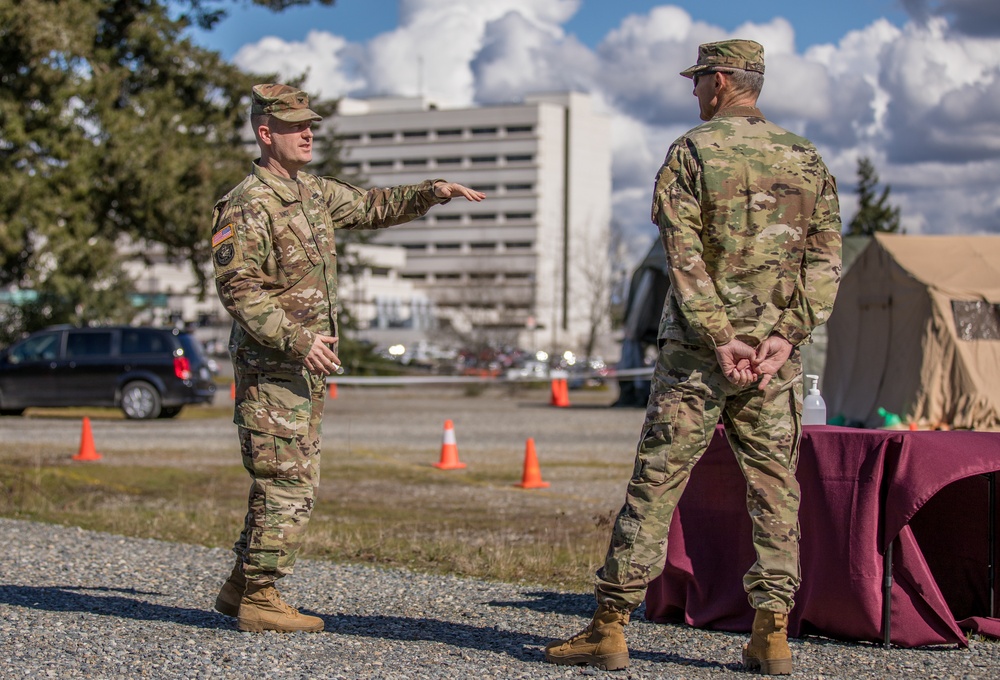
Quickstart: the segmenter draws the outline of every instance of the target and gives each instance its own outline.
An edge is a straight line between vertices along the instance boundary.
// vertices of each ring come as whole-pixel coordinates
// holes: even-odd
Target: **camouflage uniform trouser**
[[[234,551],[242,558],[245,576],[249,581],[266,584],[292,573],[313,506],[320,476],[320,440],[324,401],[324,379],[304,371],[299,374],[262,373],[237,367],[235,419],[238,429],[243,464],[252,479],[243,531],[234,546]]]
[[[801,493],[795,476],[801,427],[800,357],[797,349],[763,392],[755,385],[741,390],[728,381],[719,369],[714,350],[662,340],[633,474],[627,488],[626,500],[617,517],[604,566],[598,571],[595,589],[598,603],[632,611],[643,601],[648,584],[664,570],[670,521],[694,466],[708,447],[721,415],[729,441],[747,482],[746,504],[752,523],[752,536],[757,559],[744,578],[744,586],[753,609],[790,612],[800,580],[798,545],[798,510]]]

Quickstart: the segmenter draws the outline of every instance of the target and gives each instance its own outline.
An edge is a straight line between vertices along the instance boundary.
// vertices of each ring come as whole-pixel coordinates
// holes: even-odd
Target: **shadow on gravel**
[[[84,612],[93,614],[148,621],[165,621],[206,629],[233,628],[232,622],[207,609],[191,609],[150,603],[140,598],[147,595],[158,595],[162,593],[141,591],[130,588],[89,588],[74,586],[55,586],[41,587],[0,585],[0,603],[32,609],[56,612]]]
[[[468,649],[507,655],[518,660],[544,662],[544,646],[553,641],[554,637],[498,629],[494,627],[480,627],[432,619],[383,616],[336,615],[323,617],[327,633],[387,640],[435,642]],[[739,664],[729,664],[687,657],[674,653],[647,651],[631,649],[630,654],[631,659],[680,666],[737,671],[741,668]]]
[[[488,606],[518,608],[541,612],[584,616],[590,619],[596,606],[594,595],[590,594],[574,594],[545,591],[522,592],[525,597],[536,598],[531,600],[505,601],[490,601]]]
[[[431,619],[382,616],[337,615],[324,617],[326,632],[350,636],[362,636],[367,638],[406,641],[430,641],[469,649],[508,655],[519,660],[543,660],[543,647],[552,639],[548,637],[498,629],[494,627],[480,627]]]
[[[686,657],[675,653],[644,651],[630,648],[629,655],[631,660],[641,660],[653,663],[671,664],[677,666],[723,670],[734,672],[741,672],[745,670],[740,663],[724,663],[702,659]]]

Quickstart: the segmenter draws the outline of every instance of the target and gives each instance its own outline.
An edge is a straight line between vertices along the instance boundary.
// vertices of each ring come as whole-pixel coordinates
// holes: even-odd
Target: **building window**
[[[509,184],[505,185],[506,192],[529,192],[533,190],[533,184],[527,183],[522,184]]]
[[[426,280],[426,274],[420,273],[405,273],[401,274],[401,278],[405,280],[420,281]]]
[[[507,242],[504,244],[506,250],[530,250],[533,246],[532,242]]]
[[[403,248],[408,251],[421,251],[426,250],[426,244],[418,243],[409,243],[405,244],[401,244]]]
[[[492,164],[496,164],[498,160],[498,156],[474,156],[470,158],[471,163],[475,165]]]
[[[437,223],[446,223],[461,222],[461,215],[457,214],[438,214],[434,216]]]
[[[435,275],[435,280],[440,281],[452,281],[460,279],[460,275],[456,273],[439,273]]]
[[[460,243],[436,243],[435,247],[437,251],[452,251],[460,249]]]
[[[337,135],[337,138],[342,141],[349,142],[359,142],[361,139],[361,135],[355,133],[353,134],[345,134]]]
[[[426,167],[428,163],[427,159],[403,159],[402,164],[404,168],[419,167]]]
[[[533,162],[534,156],[530,154],[512,154],[505,157],[506,162],[511,163],[528,163]]]
[[[474,221],[494,221],[498,218],[496,214],[488,213],[481,214],[471,214],[470,219]]]
[[[360,163],[351,162],[353,163],[343,163],[342,168],[343,172],[348,173],[355,173],[359,172],[361,167]]]
[[[482,272],[472,272],[468,274],[470,281],[494,281],[497,277],[496,273]]]
[[[507,281],[522,280],[527,280],[530,278],[530,274],[526,272],[509,272],[505,274],[505,278]]]
[[[481,127],[477,128],[472,128],[471,131],[472,135],[477,136],[481,136],[496,135],[498,132],[498,128],[494,127]]]
[[[403,131],[402,135],[404,139],[423,139],[428,137],[428,131],[424,130],[423,131],[417,130],[413,130],[409,131]]]
[[[368,162],[369,169],[382,168],[393,168],[393,160],[372,160]]]
[[[527,125],[522,126],[506,126],[506,133],[509,135],[520,135],[529,134],[533,133],[533,126]]]
[[[458,137],[462,136],[462,129],[440,129],[436,131],[437,138],[447,138]]]
[[[377,277],[384,278],[389,276],[390,270],[389,268],[381,267],[371,267],[371,273],[373,277]]]
[[[369,139],[373,141],[379,141],[392,140],[394,137],[394,133],[389,131],[384,131],[380,132],[369,132]]]
[[[476,191],[487,192],[495,192],[497,189],[497,185],[471,185],[470,188]]]
[[[439,166],[454,166],[461,165],[462,161],[461,157],[446,157],[442,158],[437,158],[435,163]]]
[[[510,221],[518,221],[531,220],[533,217],[533,213],[527,212],[513,212],[511,213],[505,213],[505,220]]]
[[[496,250],[496,242],[474,242],[470,244],[470,249],[477,251],[485,251],[487,250],[492,251]]]

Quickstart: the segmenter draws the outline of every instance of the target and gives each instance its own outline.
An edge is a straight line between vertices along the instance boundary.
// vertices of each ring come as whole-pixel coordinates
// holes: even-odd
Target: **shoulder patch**
[[[228,265],[233,259],[235,255],[235,249],[232,243],[227,243],[218,248],[215,252],[215,261],[221,266]]]
[[[233,224],[230,223],[225,226],[214,233],[212,237],[212,247],[213,249],[217,247],[225,241],[233,236]]]

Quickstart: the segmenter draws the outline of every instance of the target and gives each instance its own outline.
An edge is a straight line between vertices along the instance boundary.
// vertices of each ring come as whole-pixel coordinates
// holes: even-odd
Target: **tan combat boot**
[[[629,613],[602,605],[596,611],[590,624],[581,632],[565,641],[554,641],[545,648],[545,657],[548,662],[561,665],[582,665],[593,666],[607,671],[623,669],[628,666],[629,658],[623,627],[629,622]]]
[[[280,596],[273,584],[261,585],[248,582],[239,606],[238,617],[238,629],[247,632],[275,631],[280,632],[318,632],[323,630],[325,624],[321,618],[302,614],[282,601]]]
[[[787,642],[787,614],[762,610],[756,610],[750,642],[743,646],[742,656],[743,666],[752,669],[756,668],[766,675],[787,675],[792,673],[792,654]]]
[[[227,616],[234,617],[238,616],[239,608],[241,599],[246,588],[246,580],[243,571],[241,561],[238,560],[231,574],[223,585],[217,597],[214,607],[217,611]]]

